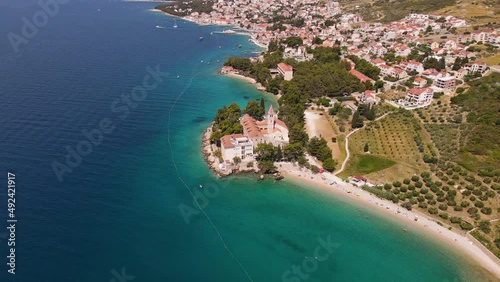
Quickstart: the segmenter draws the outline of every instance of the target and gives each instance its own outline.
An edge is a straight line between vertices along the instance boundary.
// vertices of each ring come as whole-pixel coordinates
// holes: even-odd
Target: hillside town
[[[383,82],[383,90],[403,91],[407,94],[390,100],[392,104],[411,109],[429,106],[432,101],[429,97],[435,92],[452,93],[464,80],[480,77],[489,67],[478,58],[477,50],[469,47],[475,43],[488,44],[497,48],[500,44],[500,34],[497,30],[486,28],[458,33],[457,30],[467,28],[468,24],[465,20],[450,16],[418,14],[410,14],[403,19],[386,24],[363,21],[361,15],[350,13],[343,13],[339,2],[310,0],[283,0],[277,1],[253,0],[219,1],[214,2],[209,13],[199,12],[189,8],[184,11],[175,11],[186,13],[185,19],[206,25],[226,25],[250,31],[252,41],[266,49],[274,42],[297,36],[303,43],[295,46],[285,46],[283,53],[283,59],[291,58],[298,62],[310,60],[314,57],[307,51],[321,46],[326,47],[341,46],[343,58],[351,63],[351,74],[355,76],[363,83],[369,82],[374,84],[377,79]],[[376,77],[370,77],[355,69],[357,65],[346,57],[351,55],[367,61],[381,71]],[[272,75],[281,74],[285,80],[289,80],[294,76],[291,67],[282,63],[270,71]],[[373,97],[365,101],[375,102],[377,93],[367,90],[364,96]],[[262,54],[256,60],[263,60]],[[426,54],[423,62],[421,54]],[[229,68],[223,72],[233,72]]]
[[[477,50],[471,46],[477,43],[486,44],[496,49],[500,44],[500,32],[490,28],[478,28],[470,29],[466,20],[454,17],[429,14],[409,14],[403,19],[385,24],[364,21],[359,14],[342,12],[341,4],[335,1],[299,0],[283,0],[270,2],[265,0],[246,0],[224,1],[218,0],[207,6],[212,2],[203,2],[206,8],[198,9],[174,4],[169,7],[176,13],[185,15],[184,19],[204,25],[220,25],[229,26],[235,30],[246,30],[254,43],[266,49],[276,44],[282,51],[282,61],[268,69],[272,79],[280,77],[285,81],[291,81],[294,76],[294,67],[286,62],[304,62],[314,59],[312,52],[319,47],[329,48],[338,47],[341,51],[341,60],[350,66],[349,73],[366,86],[364,90],[347,93],[354,101],[343,101],[342,106],[350,109],[354,112],[360,104],[374,105],[384,101],[396,107],[401,107],[409,110],[428,107],[436,95],[453,95],[458,86],[469,80],[480,77],[490,70],[489,66],[480,60]],[[235,156],[239,158],[253,157],[252,151],[244,148],[253,148],[260,142],[252,137],[256,134],[267,139],[274,129],[268,122],[275,119],[266,116],[267,121],[251,121],[249,116],[241,118],[241,122],[246,131],[242,134],[224,136],[221,140],[223,159],[230,163]],[[227,64],[220,71],[224,74],[239,74],[240,70]],[[264,61],[265,53],[251,59],[252,63]],[[284,146],[288,139],[288,128],[280,138]],[[369,65],[377,71],[365,72],[366,67],[358,67],[357,64]],[[262,131],[249,132],[248,125],[252,125]],[[292,44],[286,44],[289,38],[299,39]],[[261,123],[266,125],[271,131],[260,126]],[[280,120],[279,124],[286,128],[285,123]]]

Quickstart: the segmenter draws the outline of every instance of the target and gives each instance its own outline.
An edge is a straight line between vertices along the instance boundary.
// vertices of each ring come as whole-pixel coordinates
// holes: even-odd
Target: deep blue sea
[[[18,53],[10,42],[12,33],[22,36],[23,17],[32,22],[41,9],[33,0],[8,0],[0,2],[0,281],[39,282],[96,281],[205,281],[480,281],[477,270],[452,251],[444,249],[420,235],[402,231],[402,226],[353,204],[288,182],[256,181],[252,175],[217,180],[207,168],[200,153],[201,135],[212,119],[217,108],[235,102],[244,106],[249,99],[265,98],[268,104],[276,102],[242,81],[218,75],[217,71],[228,56],[249,56],[260,50],[243,36],[210,33],[224,28],[211,26],[202,27],[152,11],[154,3],[137,2],[65,0],[43,26],[17,42]],[[7,185],[7,172],[16,173],[16,275],[8,274]],[[317,263],[310,261],[319,247],[323,260]],[[69,152],[82,151],[81,159]],[[84,133],[93,135],[91,144]],[[56,165],[61,179],[53,172]]]

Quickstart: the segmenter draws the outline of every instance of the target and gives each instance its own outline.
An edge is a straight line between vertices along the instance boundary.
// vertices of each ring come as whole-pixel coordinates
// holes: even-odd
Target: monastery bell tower
[[[267,124],[268,132],[271,133],[272,133],[274,129],[275,120],[277,117],[277,113],[276,115],[273,109],[272,105],[271,105],[268,111],[267,116]]]

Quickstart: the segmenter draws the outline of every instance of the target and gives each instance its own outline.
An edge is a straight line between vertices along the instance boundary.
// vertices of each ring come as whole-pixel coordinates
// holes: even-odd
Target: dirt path
[[[340,170],[339,170],[333,174],[336,176],[344,170],[347,163],[350,157],[350,153],[348,145],[349,144],[348,140],[351,135],[361,129],[363,128],[358,128],[346,135],[345,139],[345,143],[346,157],[341,166]],[[375,121],[377,121],[383,118],[389,114],[391,113],[385,113],[385,114],[374,120]]]

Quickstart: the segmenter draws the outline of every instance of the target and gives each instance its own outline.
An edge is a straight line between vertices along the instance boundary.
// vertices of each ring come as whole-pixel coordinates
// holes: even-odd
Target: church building
[[[243,160],[247,157],[253,157],[253,150],[259,143],[269,143],[275,146],[283,146],[289,143],[288,129],[285,123],[277,117],[278,115],[271,106],[263,120],[259,121],[247,114],[240,118],[240,123],[243,128],[243,134],[231,135],[226,135],[221,138],[221,148],[222,158],[226,161],[232,162],[234,157],[238,157]]]

